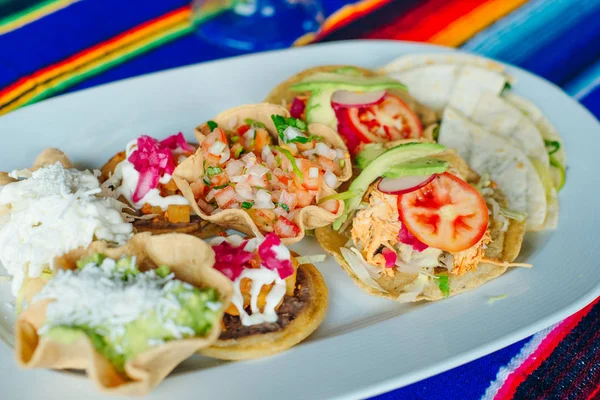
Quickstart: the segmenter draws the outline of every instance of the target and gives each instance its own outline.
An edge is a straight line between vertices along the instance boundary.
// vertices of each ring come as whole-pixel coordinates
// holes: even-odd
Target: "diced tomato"
[[[323,156],[319,156],[317,159],[317,163],[324,169],[333,173],[337,176],[341,176],[342,169],[339,163],[340,162],[335,161]]]
[[[322,207],[322,208],[329,212],[333,214],[337,213],[340,207],[340,203],[342,203],[338,200],[329,200],[319,205]]]
[[[223,209],[226,205],[230,205],[229,202],[235,199],[235,190],[230,186],[228,186],[224,188],[219,190],[215,193],[215,198],[220,208]]]
[[[335,108],[338,121],[338,130],[346,141],[350,150],[354,153],[360,142],[368,143],[375,142],[384,142],[410,138],[420,138],[423,133],[422,125],[418,117],[404,101],[394,94],[387,93],[383,101],[368,107]]]
[[[248,213],[259,229],[263,232],[272,232],[274,223],[277,217],[273,211],[265,209],[257,209],[251,208],[253,209],[248,210]]]
[[[284,217],[280,216],[277,220],[274,226],[274,231],[279,237],[284,238],[291,238],[299,236],[300,230],[296,224]]]
[[[297,159],[296,163],[303,175],[302,180],[298,175],[294,173],[293,178],[296,184],[300,187],[300,185],[309,190],[318,190],[322,184],[323,178],[323,173],[318,164],[306,159]],[[317,177],[311,177],[311,169],[313,172],[315,168],[317,172]]]
[[[217,127],[206,137],[202,143],[202,153],[205,159],[209,164],[214,165],[220,163],[221,159],[221,156],[210,153],[209,151],[212,145],[217,141],[224,143],[226,146],[224,151],[229,152],[228,141],[224,131],[219,127]]]
[[[255,141],[255,145],[254,149],[258,152],[262,152],[264,146],[266,146],[271,144],[271,137],[267,130],[262,128],[257,128],[256,131]]]
[[[245,124],[240,126],[236,129],[236,130],[239,135],[241,136],[250,129],[250,125]]]
[[[398,196],[398,208],[400,220],[417,239],[429,246],[450,252],[459,252],[470,248],[479,242],[488,228],[488,211],[485,201],[479,192],[470,185],[456,176],[446,172],[436,176],[430,183],[415,191]]]
[[[304,207],[313,204],[316,196],[316,192],[307,191],[302,189],[297,189],[294,193],[296,196],[297,202],[297,206],[300,207]]]
[[[204,179],[199,179],[189,185],[191,186],[190,187],[194,196],[196,199],[204,196],[206,185],[203,180]]]
[[[220,173],[216,175],[214,175],[210,178],[211,186],[220,186],[225,184],[229,182],[229,180],[226,174],[224,173]]]

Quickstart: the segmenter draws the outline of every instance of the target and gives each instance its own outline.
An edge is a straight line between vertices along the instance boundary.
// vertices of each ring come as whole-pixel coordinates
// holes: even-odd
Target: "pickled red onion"
[[[294,274],[294,269],[290,259],[282,260],[277,257],[277,254],[273,248],[282,245],[280,238],[276,235],[270,232],[265,238],[258,248],[258,252],[261,258],[262,265],[269,269],[277,271],[281,279],[284,279]]]
[[[409,245],[418,252],[421,252],[429,247],[429,246],[418,240],[406,227],[402,222],[401,227],[398,236],[398,240],[402,243]]]
[[[195,148],[189,144],[187,142],[184,137],[182,133],[180,133],[168,137],[160,141],[160,145],[167,147],[173,150],[180,149],[187,152],[194,152]]]
[[[235,281],[242,273],[245,268],[250,266],[248,264],[255,254],[242,250],[245,248],[247,241],[242,242],[238,247],[232,245],[224,240],[221,244],[212,246],[215,253],[215,261],[214,268],[223,274],[232,281]]]
[[[382,251],[382,255],[384,256],[385,260],[385,267],[387,268],[391,268],[395,267],[397,256],[395,252],[386,247]]]

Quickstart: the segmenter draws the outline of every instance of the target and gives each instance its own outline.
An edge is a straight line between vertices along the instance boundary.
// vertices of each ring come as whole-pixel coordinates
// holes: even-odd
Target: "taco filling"
[[[125,152],[117,154],[103,169],[104,185],[113,189],[117,197],[123,197],[136,211],[139,215],[149,216],[158,224],[166,222],[173,224],[184,223],[189,223],[191,218],[191,209],[187,200],[178,189],[172,177],[173,172],[180,163],[195,152],[196,148],[185,141],[184,136],[180,133],[171,136],[161,141],[145,135],[127,144]]]
[[[214,215],[224,210],[237,209],[246,211],[262,233],[274,232],[281,238],[295,238],[301,233],[296,218],[301,209],[314,204],[333,214],[338,213],[340,201],[332,200],[318,203],[319,192],[325,187],[332,192],[340,185],[350,160],[347,152],[328,143],[310,133],[306,124],[302,120],[273,115],[272,119],[279,135],[279,144],[275,143],[263,123],[247,119],[240,125],[227,129],[210,121],[198,128],[205,137],[201,142],[200,152],[203,162],[202,174],[190,186],[197,204],[206,215]]]
[[[214,268],[229,278],[233,283],[233,293],[232,302],[225,312],[222,322],[222,331],[218,341],[211,348],[202,351],[205,355],[225,359],[244,359],[261,357],[288,349],[308,337],[320,324],[324,318],[327,306],[327,289],[321,275],[315,267],[306,261],[312,257],[298,257],[295,253],[291,253],[276,235],[271,233],[263,239],[255,238],[244,239],[240,236],[218,237],[210,241],[216,256]]]
[[[424,133],[421,120],[413,109],[421,109],[420,105],[413,103],[408,95],[402,93],[407,88],[401,83],[388,77],[376,76],[368,71],[353,67],[344,67],[333,69],[329,67],[316,68],[311,74],[308,70],[300,74],[302,78],[286,84],[286,89],[296,94],[291,101],[286,103],[292,117],[303,118],[310,122],[317,122],[325,124],[337,130],[344,139],[352,153],[356,153],[362,143],[385,142],[403,139],[424,137]],[[426,124],[433,122],[433,114],[423,110]],[[274,97],[269,101],[277,101]]]
[[[197,288],[176,278],[167,265],[141,272],[138,268],[135,257],[109,258],[102,254],[97,253],[78,262],[76,270],[59,270],[33,301],[51,300],[47,307],[45,323],[37,330],[40,338],[49,338],[62,343],[74,342],[82,334],[87,336],[97,351],[109,360],[118,372],[123,372],[125,363],[143,352],[172,340],[206,336],[218,322],[221,305],[219,292],[213,288]]]
[[[354,276],[364,284],[377,291],[386,293],[392,288],[403,293],[395,299],[401,301],[414,301],[431,281],[435,282],[444,296],[450,295],[449,278],[475,273],[482,262],[504,266],[508,265],[502,254],[492,242],[508,230],[508,218],[524,221],[524,216],[503,210],[494,198],[493,181],[480,182],[476,187],[468,183],[464,174],[473,174],[465,164],[462,169],[447,162],[443,146],[431,143],[410,143],[391,148],[371,161],[350,187],[350,192],[357,195],[347,200],[344,214],[333,226],[349,240],[339,249],[339,253]]]
[[[80,247],[86,247],[95,240],[102,240],[115,244],[124,244],[132,236],[132,225],[124,220],[122,212],[125,205],[115,199],[102,197],[100,184],[97,178],[92,172],[66,168],[57,162],[32,171],[28,169],[11,172],[9,175],[16,180],[3,186],[0,196],[0,261],[12,277],[12,290],[17,297],[17,306],[19,310],[24,288],[29,278],[37,278],[54,269],[54,258]]]

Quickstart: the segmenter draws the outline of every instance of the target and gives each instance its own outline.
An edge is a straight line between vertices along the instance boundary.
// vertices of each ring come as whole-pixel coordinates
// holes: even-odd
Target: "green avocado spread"
[[[172,340],[206,336],[219,321],[219,312],[222,307],[217,289],[211,288],[198,288],[176,279],[167,266],[142,272],[137,267],[135,257],[124,257],[116,261],[101,254],[95,254],[91,257],[78,261],[76,271],[61,270],[44,288],[35,300],[49,298],[55,300],[48,305],[46,316],[46,324],[39,329],[39,334],[64,343],[73,343],[84,334],[90,339],[96,350],[107,358],[119,371],[123,370],[126,361],[151,348]]]

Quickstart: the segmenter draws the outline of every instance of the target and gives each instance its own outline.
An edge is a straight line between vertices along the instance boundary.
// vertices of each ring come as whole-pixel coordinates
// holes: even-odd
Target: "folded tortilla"
[[[152,348],[125,362],[125,374],[119,374],[111,363],[96,351],[89,337],[83,333],[71,343],[63,343],[48,337],[40,337],[36,332],[44,324],[47,306],[51,300],[47,299],[34,303],[20,315],[15,326],[16,346],[15,351],[17,362],[23,368],[77,369],[86,370],[89,377],[103,392],[122,395],[142,395],[147,393],[160,383],[178,364],[199,350],[212,344],[220,336],[221,326],[217,323],[206,337],[196,337],[169,341],[164,344]],[[103,242],[95,242],[87,249],[76,249],[54,260],[58,269],[75,269],[77,260],[96,253],[102,253],[112,258],[117,259],[124,255],[135,256],[142,271],[164,265],[168,265],[177,278],[196,287],[212,287],[217,289],[221,295],[220,318],[231,301],[232,291],[231,281],[212,267],[214,263],[214,254],[208,244],[193,236],[181,234],[169,234],[152,236],[148,232],[135,235],[124,247],[112,248]]]
[[[401,302],[410,302],[423,300],[432,301],[446,298],[436,283],[435,279],[424,274],[417,274],[395,271],[394,276],[383,274],[377,276],[368,269],[358,270],[349,265],[340,249],[346,247],[351,235],[344,233],[350,231],[350,227],[344,232],[336,232],[330,226],[315,230],[316,238],[324,249],[334,256],[338,263],[362,290],[371,295]],[[509,262],[514,261],[520,251],[525,229],[525,223],[510,219],[507,226],[499,219],[494,218],[492,213],[489,222],[489,229],[492,240],[487,246],[485,253],[486,258],[501,261],[497,264],[480,263],[476,269],[460,275],[448,274],[450,296],[458,294],[475,288],[503,274],[509,267]],[[469,183],[476,184],[480,178],[454,151],[449,149],[432,157],[444,159]],[[496,189],[493,194],[493,200],[501,206],[507,206],[507,200],[500,190]]]
[[[500,64],[481,57],[464,54],[435,54],[419,54],[402,56],[394,60],[378,70],[379,73],[386,74],[406,84],[411,95],[418,101],[441,115],[445,107],[449,105],[454,107],[467,116],[471,115],[479,102],[480,95],[486,90],[498,95],[502,92],[506,84],[512,80],[504,71],[504,67]]]
[[[447,107],[444,113],[439,133],[438,142],[450,148],[456,149],[459,155],[464,158],[471,168],[479,174],[488,174],[491,180],[495,181],[508,199],[509,207],[513,210],[527,214],[527,230],[540,230],[544,228],[548,209],[545,188],[534,166],[526,154],[517,147],[504,138],[488,132],[451,107]]]
[[[340,65],[328,65],[324,66],[318,66],[304,70],[292,76],[274,88],[267,96],[264,101],[269,103],[286,106],[290,104],[299,93],[290,90],[291,86],[318,72],[334,72],[342,68],[353,68],[360,72],[366,76],[374,76],[378,73],[361,67]],[[419,118],[424,128],[435,123],[438,119],[435,112],[421,104],[404,90],[391,90],[389,91],[404,101]]]
[[[198,206],[190,185],[204,175],[203,155],[200,149],[205,137],[197,128],[196,137],[200,145],[197,152],[177,166],[173,174],[173,178],[184,196],[188,199],[195,213],[205,220],[219,225],[229,229],[233,229],[246,234],[258,237],[264,236],[248,213],[241,209],[226,209],[210,215],[203,212]],[[289,113],[285,108],[273,104],[264,103],[260,104],[239,106],[223,112],[212,119],[217,124],[227,130],[237,126],[247,118],[262,123],[273,138],[280,140],[271,116],[278,115],[289,117]],[[281,239],[284,244],[291,244],[301,241],[307,229],[313,229],[331,224],[338,217],[343,213],[343,201],[339,201],[340,205],[338,212],[334,214],[317,205],[304,206],[295,216],[293,221],[299,226],[300,233],[297,237]],[[333,130],[322,124],[313,123],[308,125],[309,132],[322,138],[324,142],[329,144],[336,148],[344,150],[347,155],[342,174],[338,179],[341,183],[350,179],[352,175],[352,166],[347,148],[342,138]],[[337,192],[323,184],[316,195],[316,202]]]

